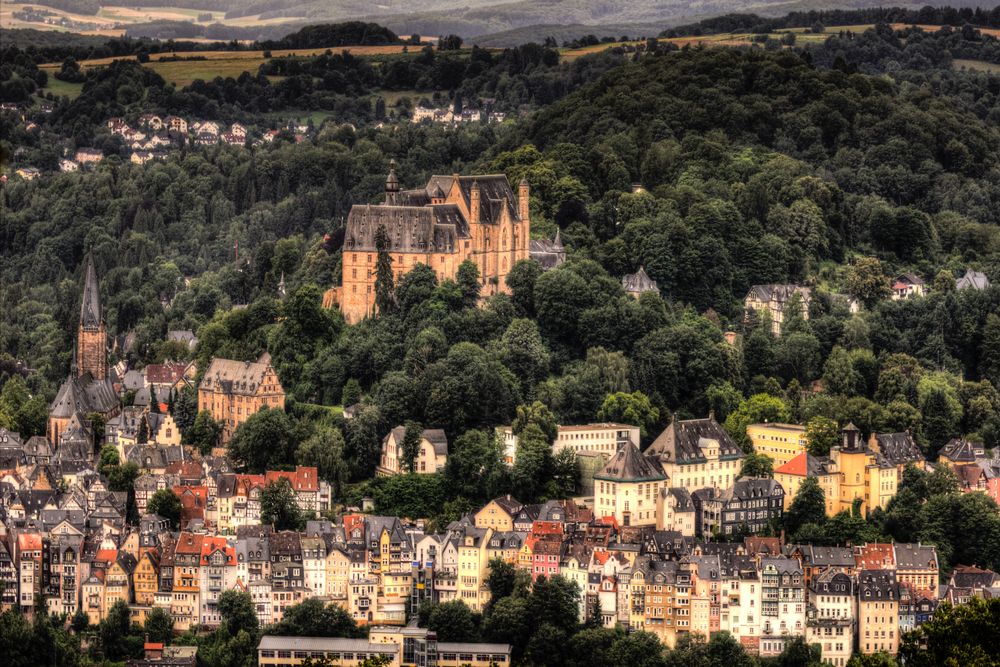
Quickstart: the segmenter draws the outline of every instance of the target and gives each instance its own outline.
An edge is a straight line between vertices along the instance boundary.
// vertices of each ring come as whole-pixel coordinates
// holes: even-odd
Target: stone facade
[[[221,422],[223,426],[221,438],[223,445],[232,438],[238,426],[244,422],[253,414],[266,407],[284,409],[285,393],[267,355],[255,362],[247,362],[214,358],[202,379],[198,392],[198,410],[211,412],[212,418]]]
[[[343,252],[342,284],[323,302],[330,306],[337,302],[347,322],[354,323],[374,313],[377,252],[374,239],[379,228],[384,227],[389,239],[391,260],[396,281],[418,264],[425,264],[434,270],[439,281],[456,278],[459,266],[468,259],[478,266],[483,297],[509,291],[505,277],[516,262],[529,257],[530,225],[528,207],[529,188],[526,181],[521,182],[516,197],[504,175],[459,176],[432,176],[425,188],[401,191],[393,163],[386,182],[384,203],[376,205],[354,205],[348,217]]]

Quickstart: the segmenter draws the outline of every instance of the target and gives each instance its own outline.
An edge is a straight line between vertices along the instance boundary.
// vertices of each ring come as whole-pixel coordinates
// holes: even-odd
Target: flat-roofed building
[[[261,638],[257,651],[259,667],[279,667],[299,665],[308,658],[317,659],[328,658],[339,667],[355,667],[370,658],[377,658],[384,656],[390,660],[385,667],[400,667],[400,646],[396,644],[383,644],[373,643],[366,639],[278,636],[266,635]]]
[[[761,423],[747,425],[747,435],[753,445],[755,453],[769,456],[774,462],[774,468],[780,467],[807,450],[807,443],[804,426],[795,424],[773,423]]]
[[[559,425],[553,447],[553,455],[564,449],[570,449],[579,454],[586,452],[604,454],[609,458],[615,455],[626,443],[631,442],[638,446],[640,442],[640,430],[637,426],[615,423],[592,423],[577,425]],[[503,445],[505,462],[511,465],[515,462],[518,439],[510,426],[497,428],[497,432]]]

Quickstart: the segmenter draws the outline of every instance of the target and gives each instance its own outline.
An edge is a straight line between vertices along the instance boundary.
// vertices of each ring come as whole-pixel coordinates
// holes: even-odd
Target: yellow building
[[[594,512],[596,518],[614,517],[620,526],[655,525],[657,520],[657,507],[661,490],[667,486],[667,478],[654,458],[643,455],[633,443],[629,442],[618,451],[601,471],[594,476],[595,493]]]
[[[457,584],[457,599],[461,600],[474,611],[481,612],[489,600],[489,591],[485,584],[489,573],[489,551],[488,546],[494,532],[492,528],[483,529],[470,527],[458,539]]]
[[[871,654],[885,652],[895,656],[899,646],[899,586],[894,572],[889,570],[862,570],[858,576],[858,651],[863,654]]]
[[[802,452],[790,461],[774,469],[774,479],[780,483],[785,490],[784,503],[785,512],[789,509],[802,483],[808,477],[815,477],[824,493],[826,516],[833,516],[841,510],[840,495],[840,476],[831,460],[827,457],[815,457],[806,452]]]
[[[198,410],[210,412],[213,418],[223,424],[221,440],[224,445],[232,437],[238,426],[264,407],[285,409],[285,394],[276,373],[270,363],[270,357],[265,353],[255,363],[217,358],[213,359],[203,377],[198,389]]]
[[[490,501],[473,516],[476,528],[491,528],[495,531],[502,532],[509,532],[514,530],[513,523],[514,517],[523,505],[508,494]]]
[[[804,426],[792,424],[774,423],[760,423],[747,426],[747,434],[753,446],[755,453],[765,455],[773,459],[775,469],[784,465],[807,450],[807,444]]]
[[[849,423],[842,431],[843,438],[842,445],[831,449],[830,458],[840,476],[839,499],[841,511],[850,511],[855,499],[861,499],[861,511],[866,514],[878,507],[885,508],[897,490],[897,467],[889,463],[877,453],[867,447],[856,426]]]
[[[505,278],[516,261],[528,259],[530,228],[527,181],[521,180],[516,197],[505,175],[451,176],[432,176],[425,187],[401,192],[393,161],[385,185],[385,202],[377,205],[354,205],[348,216],[343,249],[341,287],[332,289],[324,303],[338,302],[347,323],[355,323],[374,313],[377,251],[375,241],[379,229],[383,228],[388,236],[389,252],[396,281],[420,263],[430,267],[441,281],[455,279],[459,267],[466,259],[474,262],[478,269],[484,297],[509,292]]]
[[[707,419],[679,420],[674,419],[644,453],[648,456],[654,456],[658,461],[672,488],[684,488],[690,493],[706,487],[722,490],[732,487],[740,471],[744,454],[741,449],[710,414]]]
[[[133,577],[134,583],[135,599],[136,605],[149,606],[153,605],[155,596],[158,591],[159,571],[159,557],[156,551],[147,550],[141,556],[135,568]]]

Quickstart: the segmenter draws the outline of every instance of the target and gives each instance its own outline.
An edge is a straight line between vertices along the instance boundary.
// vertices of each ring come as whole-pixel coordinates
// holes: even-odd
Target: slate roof
[[[899,585],[894,571],[888,570],[862,570],[858,575],[858,590],[859,600],[863,602],[885,600],[883,601],[899,600]]]
[[[976,459],[985,456],[985,451],[981,443],[974,443],[965,439],[955,438],[950,441],[940,450],[939,454],[940,458],[948,459],[954,463],[974,463]]]
[[[566,259],[566,253],[565,248],[561,240],[561,234],[559,229],[557,229],[555,236],[552,240],[546,239],[537,239],[529,240],[529,255],[531,259],[541,264],[544,269],[549,269],[554,268],[564,263]]]
[[[594,475],[594,479],[608,481],[627,482],[663,481],[667,478],[655,459],[641,454],[635,444],[629,442],[619,449],[600,472]]]
[[[218,358],[214,358],[202,378],[201,387],[209,389],[221,389],[223,392],[242,395],[254,395],[257,388],[263,380],[270,364],[259,361],[251,362]]]
[[[88,253],[84,273],[84,286],[81,306],[80,323],[85,328],[99,328],[102,323],[103,315],[98,284],[92,256]]]
[[[950,585],[960,588],[979,589],[983,589],[992,587],[1000,583],[1000,575],[993,571],[972,566],[958,565],[955,568],[951,576]]]
[[[654,441],[646,451],[646,455],[655,455],[661,462],[688,463],[700,463],[706,460],[702,450],[708,441],[718,441],[720,458],[742,458],[744,454],[741,449],[724,430],[713,417],[703,419],[683,420],[679,421],[675,418]]]
[[[658,292],[658,286],[655,280],[651,279],[641,266],[636,273],[624,275],[622,280],[622,284],[625,291],[631,294],[639,294],[647,292]]]
[[[879,452],[891,465],[904,465],[908,463],[917,463],[925,460],[922,452],[909,431],[904,432],[875,434],[875,439],[877,443]]]
[[[109,379],[96,380],[89,372],[77,377],[68,377],[63,383],[49,409],[49,417],[62,418],[68,418],[75,414],[86,414],[90,412],[107,413],[113,411],[118,405],[118,398]]]
[[[436,455],[442,455],[447,456],[448,452],[448,444],[447,437],[443,429],[424,429],[422,433],[422,438],[430,442],[434,449]],[[401,444],[405,436],[405,426],[396,426],[391,432],[394,439],[397,444]]]
[[[896,570],[927,569],[938,570],[938,560],[935,546],[916,543],[894,543]]]
[[[793,284],[758,284],[751,287],[747,297],[755,296],[757,300],[765,303],[769,302],[773,299],[780,303],[787,301],[794,293],[800,293],[806,301],[811,295],[811,289]]]
[[[990,286],[990,282],[988,278],[984,273],[967,268],[965,274],[956,281],[956,289],[968,289],[985,290]]]

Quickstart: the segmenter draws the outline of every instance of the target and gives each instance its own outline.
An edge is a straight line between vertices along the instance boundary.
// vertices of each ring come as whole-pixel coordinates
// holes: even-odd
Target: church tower
[[[88,373],[96,380],[104,380],[108,378],[107,346],[107,336],[100,299],[99,288],[92,258],[88,255],[84,274],[83,293],[76,353],[77,373],[82,376]]]

